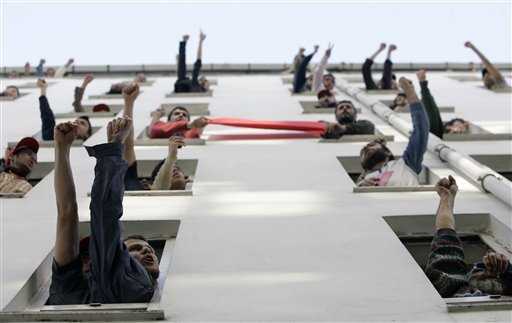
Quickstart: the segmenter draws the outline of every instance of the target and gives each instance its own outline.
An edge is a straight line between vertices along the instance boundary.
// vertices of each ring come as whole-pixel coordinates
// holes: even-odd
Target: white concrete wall
[[[336,156],[357,156],[364,143],[321,144],[315,139],[233,141],[207,142],[205,146],[190,146],[180,150],[180,157],[199,159],[192,197],[128,197],[124,199],[125,219],[182,219],[169,276],[161,303],[171,321],[511,321],[511,311],[481,312],[466,314],[448,314],[442,299],[382,217],[392,215],[412,215],[435,214],[438,200],[435,192],[353,194],[353,184],[337,160]],[[56,212],[52,173],[22,199],[0,201],[0,308],[8,303],[53,246]],[[303,115],[298,101],[305,97],[290,95],[279,75],[243,76],[220,76],[212,98],[165,98],[175,79],[159,78],[153,86],[144,88],[135,108],[135,132],[139,132],[149,123],[149,112],[164,102],[210,102],[211,117],[222,116],[290,120],[333,120],[331,115]],[[511,95],[494,93],[477,87],[477,84],[463,83],[446,78],[444,73],[431,73],[429,77],[431,89],[439,105],[455,105],[457,115],[490,129],[499,128],[503,133],[511,130]],[[38,131],[40,127],[37,89],[15,102],[1,102],[1,146]],[[455,208],[458,213],[489,213],[511,229],[511,208],[466,182],[459,193]],[[81,219],[88,219],[89,190],[93,179],[93,161],[82,148],[73,148],[71,156]],[[48,98],[55,112],[71,111],[73,87],[80,84],[80,80],[62,79],[48,89]],[[464,153],[511,154],[510,141],[496,142],[460,142],[452,145]],[[397,155],[402,153],[407,139],[364,110],[359,117],[373,120],[382,132],[396,135],[390,147]],[[166,147],[137,147],[138,159],[158,159],[165,157]],[[85,95],[104,93],[113,79],[94,80]],[[261,132],[252,130],[209,126],[205,134]],[[453,173],[431,154],[424,163],[442,174]],[[106,133],[104,128],[85,143],[89,145],[104,142]],[[38,155],[41,161],[53,160],[53,149],[43,148]],[[93,124],[105,125],[108,120],[95,120]],[[2,86],[27,80],[2,82]]]

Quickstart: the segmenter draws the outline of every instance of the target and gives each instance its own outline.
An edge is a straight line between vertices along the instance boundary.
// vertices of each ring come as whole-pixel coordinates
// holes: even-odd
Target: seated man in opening
[[[148,136],[151,138],[168,138],[174,135],[182,137],[186,139],[200,138],[201,134],[208,123],[208,120],[204,117],[200,117],[190,122],[190,115],[187,109],[183,107],[177,106],[170,111],[167,118],[167,122],[159,121],[164,116],[165,110],[160,108],[150,113],[152,119],[148,131]]]
[[[109,91],[108,90],[107,94],[121,94],[123,93],[123,89],[129,86],[133,83],[137,83],[138,84],[143,83],[147,81],[146,77],[144,73],[137,73],[136,76],[133,81],[128,81],[116,83],[112,84]]]
[[[375,127],[373,123],[367,120],[357,120],[357,111],[352,102],[348,100],[339,101],[335,110],[335,117],[338,123],[327,123],[327,127],[326,131],[322,137],[328,139],[338,139],[345,135],[373,135],[375,131]]]
[[[468,40],[464,45],[468,48],[474,51],[481,60],[484,67],[482,71],[482,76],[485,87],[491,90],[510,88],[505,79],[498,69],[470,42]]]
[[[304,57],[304,58],[299,65],[294,74],[293,84],[293,88],[292,93],[299,93],[307,91],[311,91],[312,87],[312,81],[313,77],[309,78],[306,77],[308,66],[311,60],[318,50],[320,46],[316,45],[314,47],[314,51],[310,54]],[[310,79],[310,82],[307,80]]]
[[[207,92],[209,89],[209,83],[205,76],[199,77],[202,64],[202,51],[203,43],[207,36],[200,30],[199,39],[199,43],[197,52],[197,56],[192,73],[192,78],[187,77],[186,54],[186,44],[189,38],[189,35],[184,35],[182,40],[179,45],[179,50],[177,72],[177,79],[174,85],[174,92],[177,93],[200,92]]]
[[[37,154],[39,147],[38,141],[31,137],[25,137],[19,141],[13,149],[6,149],[5,159],[1,161],[0,184],[0,193],[26,193],[31,190],[32,186],[28,181],[27,178],[35,165],[37,164]]]
[[[329,44],[327,49],[323,57],[318,65],[317,65],[313,74],[313,78],[312,91],[316,93],[318,97],[321,91],[329,91],[328,99],[327,103],[335,107],[336,99],[334,93],[335,79],[334,75],[330,73],[328,74],[324,74],[328,61],[332,51],[333,45]],[[319,100],[319,104],[325,104],[325,101],[323,102]]]
[[[438,106],[428,87],[428,82],[426,76],[426,70],[422,69],[416,73],[420,84],[422,97],[421,99],[429,118],[430,129],[429,131],[438,137],[442,139],[444,133],[453,134],[463,134],[469,132],[469,122],[460,118],[455,118],[443,124]],[[393,102],[392,106],[389,107],[397,112],[409,111],[409,106],[406,97],[404,93],[399,93]]]
[[[305,48],[301,47],[300,47],[298,52],[295,56],[293,60],[293,62],[289,70],[286,71],[286,73],[295,73],[295,70],[296,72],[300,65],[300,64],[305,57],[304,52],[305,54]]]
[[[124,144],[123,157],[127,163],[128,167],[126,172],[124,181],[126,190],[132,191],[137,190],[184,190],[189,179],[176,164],[178,152],[178,148],[184,147],[185,143],[183,137],[173,136],[169,138],[169,146],[167,158],[161,161],[155,168],[152,173],[151,178],[149,183],[139,179],[137,168],[137,163],[134,145],[134,131],[132,122],[129,135],[127,137]],[[127,119],[133,120],[133,113],[134,105],[139,93],[139,86],[135,83],[130,86],[125,88],[123,92],[123,96],[125,104],[123,113],[123,117]]]
[[[326,89],[325,89],[318,92],[317,95],[318,102],[316,107],[325,108],[329,108],[336,107],[337,103],[335,98],[334,93]]]
[[[464,258],[464,252],[462,243],[455,230],[454,203],[458,188],[454,178],[450,177],[441,179],[437,184],[436,189],[440,199],[435,222],[435,231],[425,271],[427,276],[442,297],[446,298],[495,295],[503,295],[512,296],[512,266],[505,255],[493,252],[486,253],[481,262],[473,264],[466,264]]]
[[[153,249],[143,237],[131,236],[122,241],[120,221],[123,211],[124,178],[127,166],[122,157],[123,143],[131,130],[131,120],[118,118],[110,122],[107,127],[108,143],[86,148],[90,156],[96,157],[95,176],[91,191],[90,216],[89,261],[85,264],[79,252],[79,226],[78,209],[70,159],[71,144],[77,139],[77,124],[69,122],[57,125],[55,129],[55,190],[58,214],[51,283],[47,305],[58,305],[100,303],[142,303],[149,302],[154,294],[159,274],[158,259]]]
[[[46,95],[48,83],[44,80],[40,79],[37,81],[37,85],[40,89],[39,105],[42,124],[42,139],[48,141],[54,140],[54,128],[56,123],[55,121],[55,117],[47,99]],[[89,138],[92,134],[92,127],[88,117],[86,116],[80,116],[75,120],[76,126],[76,135],[77,139],[84,141]]]
[[[369,143],[361,150],[360,154],[363,171],[357,182],[357,186],[419,186],[419,180],[418,176],[422,170],[422,166],[423,156],[427,148],[429,132],[429,120],[422,104],[419,100],[415,92],[412,82],[407,79],[402,77],[399,82],[410,104],[410,112],[412,119],[413,129],[406,148],[401,159],[396,160],[392,153],[386,145],[385,141],[380,138]]]
[[[396,83],[396,76],[392,72],[392,68],[391,53],[398,48],[394,44],[390,45],[388,49],[387,58],[384,63],[383,73],[382,77],[377,84],[374,81],[371,68],[373,64],[375,59],[386,47],[386,43],[381,43],[379,49],[369,58],[367,58],[362,67],[362,72],[365,85],[367,90],[371,90],[382,89],[382,90],[397,89],[398,87]]]
[[[9,85],[11,86],[7,86],[4,91],[0,92],[0,97],[5,97],[9,98],[14,99],[18,98],[20,96],[20,92],[18,87],[13,85]]]

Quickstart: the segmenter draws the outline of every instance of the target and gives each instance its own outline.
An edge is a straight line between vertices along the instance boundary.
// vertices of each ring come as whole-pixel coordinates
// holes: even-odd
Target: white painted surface
[[[180,151],[180,157],[199,159],[192,197],[125,197],[125,219],[182,219],[171,270],[162,300],[169,321],[455,321],[510,321],[510,311],[447,315],[443,301],[381,216],[435,214],[438,200],[434,192],[352,194],[353,183],[337,161],[336,156],[357,156],[364,143],[320,144],[314,139],[284,140],[209,142],[204,146],[189,146]],[[22,199],[0,200],[1,250],[0,267],[1,307],[8,303],[53,245],[56,213],[52,173]],[[291,96],[278,75],[242,76],[220,76],[212,98],[190,98],[190,102],[210,102],[211,117],[222,116],[290,120],[332,120],[330,115],[303,115],[299,102],[300,96]],[[442,73],[430,73],[429,78],[432,92],[440,105],[454,105],[459,115],[477,123],[510,124],[511,94],[498,94],[446,78]],[[1,103],[1,145],[39,131],[38,90],[30,90],[31,94],[13,102]],[[489,213],[511,228],[511,210],[496,199],[480,192],[467,182],[461,190],[456,203],[456,213]],[[172,78],[159,78],[152,87],[146,87],[137,102],[135,110],[135,133],[141,131],[149,121],[149,112],[165,102],[183,102],[183,98],[165,98],[172,85]],[[72,148],[72,160],[81,218],[88,219],[88,192],[93,178],[93,161],[82,148]],[[63,79],[48,89],[48,98],[55,112],[69,111],[74,86],[81,81]],[[511,153],[510,142],[460,142],[453,145],[465,153],[494,154]],[[406,144],[404,137],[364,110],[359,117],[374,121],[383,132],[395,135],[395,142],[389,144],[394,153],[401,154]],[[167,147],[141,147],[136,149],[138,159],[163,158]],[[88,89],[86,95],[104,92],[113,80],[97,78]],[[428,155],[424,164],[443,174],[451,173],[434,156]],[[246,130],[211,126],[205,133],[242,133]],[[86,142],[90,145],[103,142],[106,134],[104,128]],[[53,160],[52,149],[40,149],[39,160]],[[107,118],[93,123],[105,126]]]

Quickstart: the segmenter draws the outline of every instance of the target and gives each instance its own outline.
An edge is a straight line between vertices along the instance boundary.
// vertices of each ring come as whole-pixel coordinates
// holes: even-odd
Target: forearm
[[[453,214],[454,203],[453,199],[446,197],[442,197],[440,201],[439,206],[437,212],[435,224],[436,230],[443,229],[451,229],[455,230],[455,220]]]
[[[195,59],[199,60],[202,60],[202,52],[203,42],[204,41],[200,40],[198,45],[197,54],[197,58]]]
[[[170,189],[171,185],[171,170],[177,159],[175,156],[169,155],[166,159],[156,176],[150,190],[166,190]]]
[[[41,125],[42,136],[43,140],[53,140],[53,132],[55,125],[55,118],[48,101],[45,95],[43,90],[42,94],[39,98],[40,115],[42,126]]]
[[[428,87],[428,81],[420,81],[420,84],[422,97],[421,99],[429,119],[430,129],[429,129],[432,133],[440,138],[444,137],[443,136],[443,125],[442,120],[439,109],[435,101],[433,96],[432,96]]]
[[[427,148],[429,131],[429,124],[428,117],[421,103],[417,100],[416,96],[416,101],[410,104],[410,111],[412,119],[413,127],[406,150],[404,152],[403,157],[406,164],[418,174],[422,171],[422,166],[423,156]],[[410,96],[408,96],[408,101]]]
[[[74,100],[72,104],[74,108],[75,112],[82,112],[83,110],[82,104],[81,101],[82,101],[85,88],[85,87],[83,84],[82,87],[75,87],[74,94]]]
[[[63,148],[55,147],[55,161],[54,186],[56,198],[58,215],[57,220],[57,230],[54,255],[56,262],[61,266],[69,263],[78,256],[78,242],[79,238],[78,227],[78,219],[76,195],[72,172],[69,159],[70,148]]]
[[[313,81],[313,89],[312,89],[315,93],[321,87],[322,79],[328,59],[328,55],[324,55],[322,59],[316,68],[314,72]]]
[[[383,49],[379,49],[375,52],[373,53],[375,54],[373,54],[368,58],[372,61],[374,61],[377,56],[381,53]]]
[[[130,166],[136,161],[136,157],[134,147],[134,126],[132,121],[132,124],[130,133],[126,139],[124,144],[123,157],[126,162],[127,162],[128,166]],[[133,120],[133,104],[131,103],[126,103],[125,101],[125,106],[123,112],[123,117]]]

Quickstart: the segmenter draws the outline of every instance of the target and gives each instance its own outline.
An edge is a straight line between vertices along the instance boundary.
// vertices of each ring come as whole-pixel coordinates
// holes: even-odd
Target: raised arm
[[[70,58],[65,65],[59,67],[56,72],[54,77],[60,78],[64,77],[69,68],[70,67],[71,67],[74,62],[74,58]]]
[[[377,56],[386,48],[386,44],[385,43],[381,43],[379,46],[378,50],[376,51],[369,57],[367,58],[369,59],[373,61],[374,61]]]
[[[155,178],[151,187],[151,190],[169,190],[171,186],[171,182],[172,178],[171,174],[173,166],[174,166],[177,160],[178,148],[185,146],[184,138],[176,136],[172,136],[169,140],[168,147],[168,155],[164,162],[162,166],[159,170]]]
[[[72,104],[74,108],[75,112],[83,112],[83,110],[82,101],[85,90],[89,83],[91,83],[94,79],[92,74],[86,74],[83,81],[81,86],[79,87],[75,87],[74,96],[74,100]]]
[[[45,59],[40,59],[40,61],[36,68],[36,76],[39,78],[44,78],[44,69]]]
[[[494,77],[495,77],[498,82],[505,82],[504,78],[498,69],[492,64],[488,58],[469,41],[468,41],[463,45],[468,48],[474,51],[475,53],[480,59],[489,73]]]
[[[76,138],[76,126],[70,122],[57,125],[54,132],[55,144],[55,159],[54,184],[57,206],[57,225],[54,255],[54,259],[59,266],[63,266],[68,264],[77,258],[79,254],[79,232],[78,227],[79,221],[78,217],[76,195],[72,172],[70,164],[70,148],[73,142]]]
[[[197,60],[202,60],[202,53],[203,43],[206,38],[206,34],[203,33],[201,29],[199,36],[199,42],[197,52]]]
[[[322,82],[323,74],[324,74],[327,63],[332,51],[332,49],[334,45],[330,43],[329,42],[328,48],[325,52],[325,53],[320,62],[315,69],[315,70],[313,74],[313,81],[312,90],[313,92],[317,92],[321,86]]]
[[[128,119],[133,120],[133,113],[134,103],[139,94],[139,86],[135,83],[123,88],[124,109],[123,113],[123,117]],[[123,158],[127,163],[129,168],[136,160],[136,157],[134,147],[134,129],[132,121],[130,132],[128,136],[125,141],[124,145]]]
[[[40,90],[39,104],[40,112],[41,124],[42,122],[41,131],[43,140],[47,140],[49,141],[54,139],[54,135],[55,119],[53,112],[46,96],[47,87],[48,85],[46,81],[42,79],[39,79],[36,84]]]
[[[436,216],[435,226],[436,230],[445,229],[450,229],[455,230],[455,222],[453,214],[454,204],[455,197],[458,189],[455,179],[451,176],[447,177],[449,178],[444,178],[438,181],[436,185],[436,190],[440,198],[440,200]]]
[[[443,138],[444,127],[443,124],[439,109],[428,87],[428,82],[426,76],[426,72],[423,68],[416,73],[420,84],[422,98],[421,99],[429,119],[430,131],[432,133],[438,137]]]
[[[179,51],[177,63],[178,64],[177,69],[177,76],[178,80],[182,80],[186,78],[187,71],[186,62],[186,44],[189,38],[189,35],[184,35],[182,39],[179,44]]]
[[[410,112],[412,119],[413,129],[407,146],[403,154],[403,158],[406,164],[414,171],[418,174],[422,171],[422,166],[423,156],[427,149],[429,130],[429,122],[428,117],[422,104],[419,100],[414,89],[412,82],[402,76],[399,81],[401,87],[405,93],[408,102],[410,106]]]

